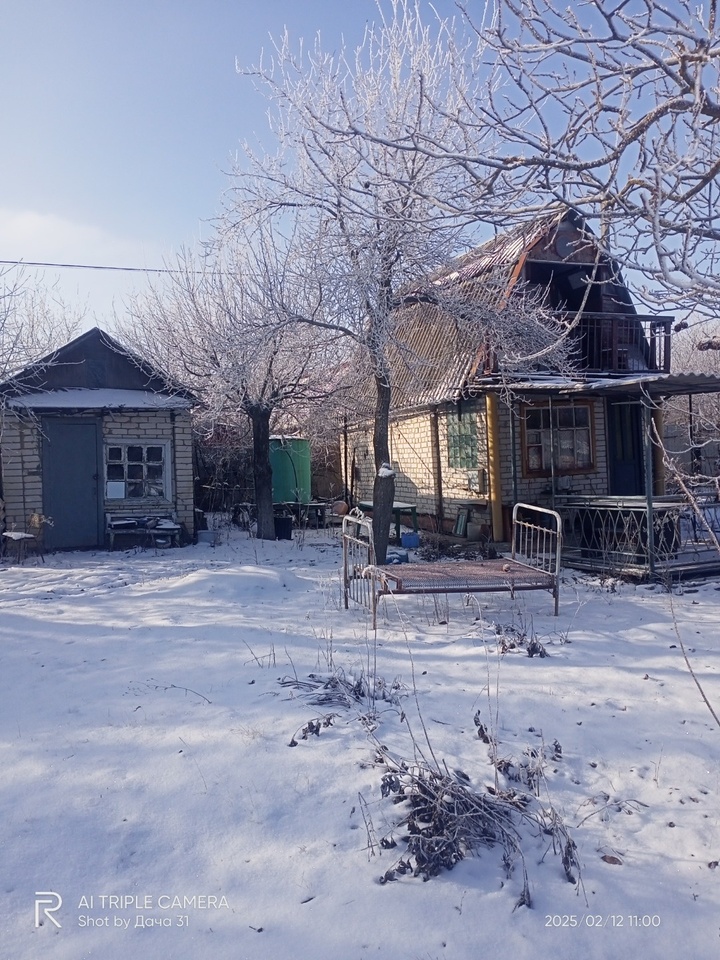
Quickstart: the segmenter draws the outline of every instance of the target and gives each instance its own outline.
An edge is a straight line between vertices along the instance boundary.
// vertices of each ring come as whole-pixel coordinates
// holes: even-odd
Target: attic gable
[[[440,287],[455,284],[464,285],[480,281],[485,288],[494,290],[495,306],[504,301],[521,274],[522,268],[527,261],[553,261],[559,263],[593,263],[599,253],[599,246],[591,231],[581,218],[566,208],[557,208],[530,221],[525,221],[485,242],[454,260],[432,278],[433,286]]]
[[[472,324],[458,323],[452,311],[464,313],[468,308],[493,315],[505,310],[519,281],[523,280],[522,269],[529,256],[534,254],[541,261],[548,257],[556,236],[565,235],[579,256],[588,259],[587,247],[591,246],[591,257],[596,256],[596,247],[588,242],[588,234],[582,222],[570,211],[558,208],[532,221],[525,222],[456,258],[429,278],[424,289],[404,295],[399,303],[398,342],[393,347],[393,405],[396,410],[419,405],[438,403],[458,396],[483,360],[487,345],[472,338]],[[547,334],[552,339],[553,333],[550,319]]]
[[[0,392],[9,398],[29,393],[77,389],[141,391],[192,398],[191,394],[162,372],[135,355],[99,328],[94,328],[21,371],[0,387]]]
[[[454,399],[496,369],[498,347],[490,342],[471,341],[472,325],[464,330],[453,317],[453,311],[463,313],[467,303],[470,310],[486,311],[489,318],[502,314],[515,303],[519,321],[506,328],[510,340],[498,344],[505,351],[515,335],[516,356],[536,353],[546,359],[529,364],[526,373],[543,369],[542,363],[575,363],[581,368],[614,373],[667,365],[669,344],[665,335],[668,318],[639,316],[617,265],[579,215],[564,207],[557,207],[531,221],[525,221],[459,257],[429,277],[424,289],[406,294],[399,300],[398,343],[393,348],[393,407],[397,410]],[[567,317],[581,314],[580,325],[553,361],[547,361]],[[605,339],[612,342],[606,350]]]

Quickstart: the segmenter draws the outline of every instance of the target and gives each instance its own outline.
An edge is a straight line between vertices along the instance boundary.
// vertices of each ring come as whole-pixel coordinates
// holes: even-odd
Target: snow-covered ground
[[[221,543],[160,552],[71,553],[0,567],[0,960],[78,960],[82,958],[308,960],[534,958],[715,958],[720,948],[720,732],[685,664],[680,639],[710,703],[720,712],[720,584],[712,581],[675,590],[602,582],[566,573],[557,620],[549,595],[405,598],[386,604],[374,636],[363,609],[341,606],[338,534],[320,531],[290,542],[259,543],[236,531]],[[540,772],[530,812],[548,824],[553,810],[576,844],[580,884],[569,883],[551,837],[517,821],[533,907],[514,908],[522,891],[522,861],[508,877],[500,847],[484,848],[428,882],[406,875],[385,884],[377,882],[405,853],[400,829],[397,848],[369,853],[407,810],[381,795],[382,768],[374,761],[380,744],[395,758],[427,758],[463,788],[482,793],[497,783],[493,755],[509,776]],[[316,674],[352,683],[374,673],[385,681],[385,700],[311,704],[312,690],[294,684]],[[308,720],[336,714],[318,736],[301,737]],[[497,787],[525,791],[527,784],[500,774]],[[527,656],[527,641],[535,637],[549,656]]]

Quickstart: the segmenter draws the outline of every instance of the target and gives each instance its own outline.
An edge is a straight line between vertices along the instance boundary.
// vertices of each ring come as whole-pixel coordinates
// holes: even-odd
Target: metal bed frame
[[[562,522],[557,511],[517,502],[513,510],[511,548],[511,556],[492,559],[376,565],[371,521],[358,512],[344,517],[342,530],[344,603],[347,610],[351,599],[371,610],[373,630],[376,628],[378,599],[385,594],[408,594],[509,592],[513,599],[517,592],[544,589],[550,591],[554,599],[554,615],[558,616]]]

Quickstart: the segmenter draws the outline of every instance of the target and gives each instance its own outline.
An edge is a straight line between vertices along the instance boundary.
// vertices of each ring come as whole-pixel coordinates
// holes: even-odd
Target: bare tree
[[[76,331],[81,318],[71,313],[54,291],[31,283],[20,268],[10,267],[4,270],[0,269],[0,382],[6,381],[16,372],[65,343]]]
[[[676,329],[677,359],[687,371],[717,372],[713,351],[720,347],[714,326],[720,304],[720,234],[716,212],[720,198],[720,31],[715,0],[699,5],[690,0],[621,2],[590,0],[572,8],[556,0],[497,0],[492,25],[474,24],[484,52],[477,58],[494,71],[487,98],[476,100],[463,119],[469,142],[493,122],[504,141],[499,177],[506,191],[515,189],[514,215],[527,215],[543,207],[549,199],[560,200],[581,212],[624,268],[645,277],[640,294],[647,303],[686,314]],[[667,404],[667,420],[676,432],[672,449],[680,455],[678,466],[699,481],[716,476],[719,429],[715,394],[673,400]],[[487,174],[487,159],[470,150],[455,157],[461,168],[475,178],[479,195]],[[450,156],[434,142],[419,145],[433,156]],[[469,4],[464,9],[469,24],[474,15]]]
[[[488,177],[488,163],[496,165],[505,191],[515,191],[514,216],[544,208],[551,198],[568,204],[599,225],[599,232],[625,268],[641,271],[647,281],[645,296],[697,311],[712,315],[720,299],[720,234],[715,213],[720,195],[720,42],[716,0],[700,5],[690,0],[641,0],[631,3],[591,0],[572,7],[559,0],[497,0],[495,18],[491,26],[474,25],[483,42],[477,47],[478,65],[493,73],[484,98],[476,98],[462,120],[468,143],[482,143],[488,124],[493,124],[505,143],[500,155],[490,159],[475,148],[454,154],[459,166],[475,178],[480,194]],[[429,141],[419,146],[433,156],[450,158],[450,152]],[[474,14],[469,4],[466,9],[469,22]]]
[[[465,113],[474,80],[470,68],[450,74],[465,52],[454,41],[452,24],[438,19],[426,27],[413,0],[392,0],[357,48],[327,54],[318,40],[312,49],[295,52],[287,35],[276,44],[271,60],[247,72],[267,98],[277,153],[258,153],[249,148],[235,174],[234,189],[243,206],[254,200],[258,216],[269,208],[302,209],[308,244],[316,249],[315,268],[323,289],[324,319],[360,346],[374,384],[374,534],[378,560],[385,561],[395,489],[388,440],[393,378],[391,356],[398,353],[403,307],[422,298],[438,301],[444,290],[432,282],[432,275],[467,246],[475,216],[461,197],[467,181],[459,175],[454,156],[467,148],[466,130],[456,117]],[[412,148],[414,143],[441,143],[448,156],[438,156]],[[460,319],[468,317],[466,307],[456,313]]]
[[[230,425],[248,417],[252,428],[254,484],[258,518],[258,536],[262,539],[275,539],[269,442],[273,418],[300,406],[304,408],[320,401],[328,393],[335,353],[333,336],[292,322],[298,313],[308,317],[320,314],[321,298],[317,282],[296,264],[299,252],[270,219],[261,224],[225,235],[218,234],[202,255],[183,252],[167,282],[131,305],[131,319],[119,332],[126,341],[195,390],[203,404],[203,419],[210,431],[215,425]]]
[[[446,86],[421,85],[426,113],[456,127],[438,136],[432,123],[377,133],[352,114],[335,129],[452,167],[463,188],[452,194],[436,193],[438,207],[481,216],[497,224],[535,216],[555,200],[581,212],[624,268],[640,271],[646,279],[645,298],[692,310],[714,316],[720,294],[719,235],[715,213],[720,197],[720,35],[716,0],[698,6],[691,0],[621,2],[592,0],[570,7],[558,0],[497,0],[478,15],[473,5],[458,4],[477,42],[471,43],[461,23],[448,24]]]

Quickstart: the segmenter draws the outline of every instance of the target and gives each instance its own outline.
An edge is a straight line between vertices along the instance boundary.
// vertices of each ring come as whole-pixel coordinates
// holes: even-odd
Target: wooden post
[[[653,433],[653,468],[654,478],[653,491],[656,496],[663,496],[665,493],[665,467],[662,447],[658,441],[663,440],[664,420],[664,412],[661,406],[656,406],[652,411]]]
[[[504,538],[502,508],[502,490],[500,460],[501,455],[500,446],[498,407],[497,395],[487,392],[486,399],[487,440],[488,454],[488,468],[490,480],[490,488],[489,492],[491,511],[493,539],[497,542],[501,542]]]

